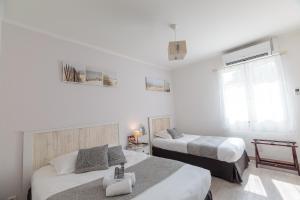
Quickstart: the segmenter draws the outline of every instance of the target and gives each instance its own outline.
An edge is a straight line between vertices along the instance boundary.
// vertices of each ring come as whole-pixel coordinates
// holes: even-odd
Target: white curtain
[[[229,69],[227,69],[220,71],[221,97],[221,102],[223,109],[225,127],[231,130],[268,131],[286,131],[290,130],[291,126],[288,113],[287,98],[287,94],[285,88],[285,84],[280,56],[273,56],[271,57],[265,58],[234,66]]]

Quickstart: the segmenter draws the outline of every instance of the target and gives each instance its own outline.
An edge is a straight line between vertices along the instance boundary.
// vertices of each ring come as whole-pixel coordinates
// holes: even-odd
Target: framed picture
[[[63,82],[70,83],[75,83],[88,85],[92,85],[110,87],[114,87],[118,85],[118,83],[117,74],[112,72],[103,72],[98,70],[97,68],[90,66],[87,67],[83,65],[73,64],[68,63],[64,62],[61,62],[62,66],[63,80]]]
[[[63,81],[65,82],[82,83],[86,81],[86,72],[83,66],[71,64],[63,64]]]
[[[169,82],[165,80],[157,79],[146,77],[146,90],[152,91],[167,92],[169,93],[171,91],[170,88],[170,84]]]
[[[103,72],[103,86],[108,87],[116,87],[118,84],[118,82],[116,74],[111,72]]]
[[[104,73],[95,71],[87,70],[86,70],[86,83],[93,85],[103,85],[103,74]]]
[[[131,135],[127,137],[128,139],[128,144],[137,144],[137,142],[136,138],[132,135]]]

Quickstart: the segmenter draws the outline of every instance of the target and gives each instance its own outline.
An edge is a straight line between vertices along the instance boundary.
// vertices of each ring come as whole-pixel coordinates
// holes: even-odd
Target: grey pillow
[[[75,167],[75,173],[82,173],[91,171],[102,170],[108,169],[108,145],[104,145],[102,146],[96,147],[88,149],[80,149],[78,153],[77,159]]]
[[[171,129],[167,129],[168,133],[170,134],[173,139],[175,139],[183,137],[183,134],[178,132],[175,128]]]
[[[111,166],[118,165],[122,163],[126,163],[127,161],[122,149],[122,146],[116,146],[112,147],[109,147],[108,150],[108,162],[109,166]]]

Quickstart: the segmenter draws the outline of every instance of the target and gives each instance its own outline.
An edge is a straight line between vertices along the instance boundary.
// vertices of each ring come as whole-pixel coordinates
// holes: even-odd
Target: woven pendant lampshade
[[[168,57],[170,61],[176,60],[180,60],[184,59],[187,53],[187,51],[186,40],[177,41],[176,38],[176,32],[177,28],[178,28],[176,24],[170,24],[170,28],[174,31],[175,36],[175,40],[169,42],[168,51]]]
[[[175,60],[180,60],[184,59],[187,53],[186,42],[187,41],[184,40],[180,41],[173,41],[169,42],[168,53],[168,57],[170,61]]]

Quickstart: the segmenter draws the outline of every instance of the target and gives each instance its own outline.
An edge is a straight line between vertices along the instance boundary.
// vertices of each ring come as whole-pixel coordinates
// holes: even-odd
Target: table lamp
[[[138,144],[138,138],[142,136],[144,134],[140,131],[138,130],[134,130],[136,131],[133,131],[133,135],[136,139],[136,144]]]

